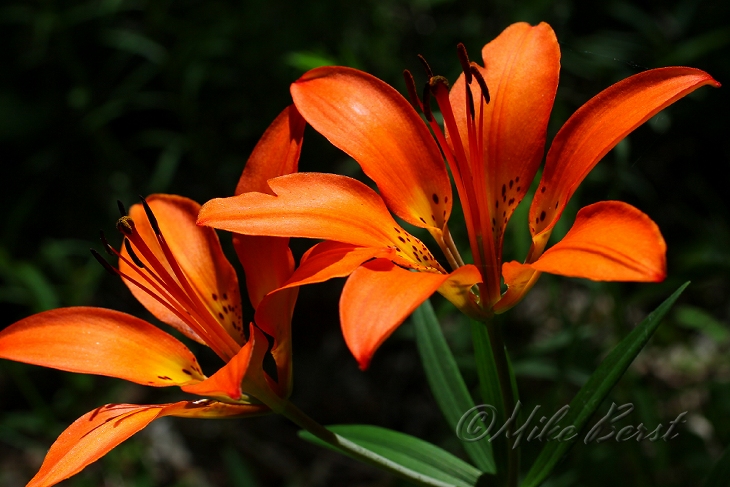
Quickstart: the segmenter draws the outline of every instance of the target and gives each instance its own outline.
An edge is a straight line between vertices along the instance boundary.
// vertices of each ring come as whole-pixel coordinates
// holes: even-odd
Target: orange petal
[[[575,112],[557,134],[548,153],[542,179],[530,209],[530,228],[538,252],[544,248],[551,231],[576,188],[600,159],[633,130],[667,106],[703,85],[721,86],[711,76],[701,70],[683,67],[670,67],[649,70],[627,78],[609,87],[590,100]]]
[[[486,228],[495,227],[496,236],[501,242],[501,235],[512,213],[527,192],[543,157],[548,122],[557,89],[560,65],[560,51],[553,29],[545,22],[533,27],[526,23],[517,23],[510,26],[482,49],[485,68],[479,68],[487,84],[491,99],[489,104],[477,103],[482,98],[478,82],[472,82],[471,87],[476,106],[476,120],[478,124],[480,111],[483,110],[483,152],[472,158],[475,183],[488,185],[480,193],[480,206],[486,219]],[[449,95],[465,151],[470,154],[469,145],[464,74],[462,74],[452,88]]]
[[[179,196],[158,194],[150,196],[146,200],[154,213],[165,240],[188,280],[209,312],[239,344],[243,343],[240,295],[237,277],[235,271],[224,255],[215,231],[209,228],[201,228],[195,224],[200,205],[192,200]],[[138,300],[154,315],[162,321],[171,325],[189,337],[203,343],[196,333],[178,316],[135,285],[125,280],[125,282]],[[159,260],[167,269],[171,276],[174,275],[159,245],[158,241],[141,204],[136,204],[130,208],[129,214],[135,223],[135,228]],[[119,266],[121,271],[132,276],[137,276],[136,272],[126,263],[120,259]],[[147,267],[151,267],[145,257],[138,252],[138,256]],[[127,257],[127,250],[123,247],[122,254]]]
[[[266,294],[273,290],[281,287],[291,276],[294,271],[295,263],[290,249],[289,249],[289,238],[243,235],[235,234],[233,241],[236,252],[244,268],[246,280],[246,286],[252,306],[256,309]]]
[[[197,224],[210,226],[242,234],[314,238],[338,241],[362,247],[396,248],[398,256],[411,262],[413,267],[438,269],[438,263],[418,239],[409,234],[395,222],[377,193],[359,181],[344,176],[316,173],[297,173],[269,180],[269,185],[277,196],[259,193],[245,193],[234,197],[211,200],[202,206]]]
[[[574,225],[563,239],[544,253],[532,266],[536,270],[565,276],[586,278],[599,281],[634,281],[655,282],[662,281],[666,276],[666,245],[657,225],[646,215],[631,205],[616,201],[604,201],[585,207],[578,212]]]
[[[471,317],[478,320],[483,320],[488,317],[482,308],[477,304],[475,296],[471,291],[471,288],[482,281],[482,277],[477,267],[470,265],[465,265],[450,273],[438,289],[438,292],[453,304],[461,311]]]
[[[508,288],[499,301],[493,306],[493,310],[496,314],[500,314],[510,309],[521,301],[538,280],[541,273],[537,271],[529,264],[522,264],[515,261],[503,263],[502,271],[505,284]]]
[[[252,324],[250,324],[250,336],[248,342],[244,345],[236,356],[209,378],[204,381],[181,387],[185,392],[227,400],[240,400],[244,394],[258,397],[262,389],[268,391],[268,385],[264,378],[263,363],[264,356],[268,349],[268,341],[262,332]]]
[[[450,183],[440,151],[424,122],[408,102],[393,88],[382,81],[362,71],[344,67],[320,67],[307,72],[291,86],[291,93],[297,107],[307,121],[333,144],[355,159],[367,175],[374,180],[389,208],[397,215],[415,226],[442,229],[450,213],[452,201]]]
[[[397,266],[387,259],[377,259],[366,263],[353,272],[344,287],[340,301],[340,312],[341,324],[345,340],[362,370],[367,368],[373,355],[378,348],[411,313],[453,276],[446,274],[408,271]],[[474,276],[470,266],[465,266],[463,271],[454,273],[456,281],[462,280],[469,287],[468,276],[479,278],[479,272]],[[445,289],[447,293],[457,296],[451,289]]]
[[[307,125],[293,104],[280,113],[264,133],[254,149],[246,164],[242,175],[235,190],[236,195],[246,192],[256,192],[271,193],[266,180],[279,176],[296,172],[300,155],[304,128]]]
[[[254,318],[255,323],[275,339],[270,352],[273,357],[277,367],[277,380],[279,396],[287,398],[291,394],[292,380],[292,368],[291,357],[292,353],[291,340],[291,322],[295,304],[298,294],[298,287],[272,291],[264,297],[256,310]]]
[[[111,376],[145,385],[158,386],[183,385],[200,381],[205,378],[193,354],[178,340],[149,323],[124,313],[100,308],[74,307],[51,310],[31,316],[12,325],[0,332],[0,357],[7,359],[73,372]]]
[[[61,434],[51,447],[39,471],[28,484],[28,487],[45,487],[53,485],[79,472],[88,465],[99,459],[115,447],[145,427],[154,420],[167,415],[191,417],[227,417],[260,414],[261,407],[255,406],[234,406],[208,401],[199,401],[193,402],[184,401],[176,403],[157,405],[110,404],[91,411],[78,419]]]

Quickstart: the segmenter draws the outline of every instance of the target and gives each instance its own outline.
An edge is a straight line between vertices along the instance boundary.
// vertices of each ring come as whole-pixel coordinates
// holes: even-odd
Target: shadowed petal
[[[243,343],[240,292],[235,271],[224,255],[215,231],[197,226],[196,220],[200,205],[192,200],[180,196],[156,194],[145,199],[154,213],[166,242],[191,285],[210,313],[239,344]],[[125,279],[125,283],[140,302],[159,319],[171,325],[189,337],[203,343],[186,323],[155,299]],[[135,223],[136,229],[158,259],[167,269],[170,275],[175,276],[164,255],[141,204],[130,207],[129,215]],[[118,266],[122,272],[132,276],[137,276],[136,272],[121,259]],[[144,255],[138,253],[138,257],[147,267],[151,267]],[[127,249],[122,247],[122,255],[128,256]]]
[[[271,194],[267,183],[268,179],[291,173],[297,172],[303,137],[303,133],[306,123],[293,104],[280,113],[264,133],[254,149],[247,162],[234,194],[238,195],[245,192],[261,192]]]
[[[178,340],[156,327],[138,318],[119,312],[100,308],[74,307],[51,310],[28,317],[4,329],[0,334],[0,358],[18,361],[73,372],[111,376],[145,385],[158,386],[182,385],[201,381],[205,378],[193,354]]]
[[[264,378],[263,359],[268,349],[268,341],[262,332],[252,324],[250,324],[250,335],[249,339],[236,356],[209,378],[201,382],[182,387],[184,391],[195,394],[217,398],[239,400],[245,392],[256,397],[258,392],[263,388],[268,391],[268,385]]]
[[[469,277],[479,279],[478,271],[474,277],[473,266],[466,266],[451,274],[413,272],[400,268],[387,259],[377,259],[366,263],[353,272],[344,287],[340,301],[340,310],[341,324],[346,343],[363,370],[367,368],[373,355],[378,348],[413,311],[451,278],[458,284],[460,283],[468,289],[472,286]],[[460,300],[461,293],[457,293],[450,287],[444,291]]]
[[[606,201],[587,206],[579,211],[573,226],[563,239],[549,249],[531,266],[538,271],[568,276],[586,278],[599,281],[634,281],[655,282],[662,281],[666,276],[666,245],[657,225],[646,215],[631,205],[616,201]]]
[[[39,471],[29,483],[27,487],[45,487],[53,485],[79,472],[88,465],[99,459],[115,447],[145,427],[154,420],[164,416],[201,417],[222,417],[249,416],[261,414],[262,408],[258,406],[233,406],[209,401],[183,402],[158,405],[109,404],[91,411],[78,419],[61,434],[51,447]]]
[[[442,229],[452,209],[451,187],[442,156],[426,125],[408,102],[393,88],[382,81],[362,71],[344,67],[320,67],[307,72],[291,86],[291,93],[297,107],[306,120],[333,144],[355,159],[366,174],[375,181],[385,202],[394,213],[415,226]]]
[[[500,314],[508,310],[520,302],[526,294],[538,280],[541,273],[537,271],[529,264],[524,264],[514,261],[503,263],[502,272],[505,284],[508,288],[499,301],[493,306],[493,310],[496,314]]]
[[[664,108],[703,85],[720,86],[711,76],[701,70],[683,67],[668,67],[649,70],[627,78],[611,86],[594,97],[575,112],[557,134],[548,153],[541,181],[530,209],[530,227],[537,252],[533,252],[534,259],[544,247],[551,231],[576,188],[600,159],[633,130]]]

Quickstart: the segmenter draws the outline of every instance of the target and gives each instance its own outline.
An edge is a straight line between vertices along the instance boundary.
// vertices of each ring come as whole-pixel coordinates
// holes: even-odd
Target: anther
[[[118,220],[116,226],[119,231],[125,235],[131,235],[134,233],[135,225],[133,220],[129,216],[124,216]]]
[[[404,79],[411,103],[415,108],[419,108],[423,111],[423,106],[418,96],[416,89],[415,80],[410,71],[406,69],[403,71],[403,75]]]
[[[423,56],[419,54],[417,57],[422,64],[425,70],[428,77],[430,78],[434,76],[433,72],[431,68],[428,63]]]
[[[117,206],[119,210],[121,218],[122,217],[126,216],[127,214],[126,210],[123,204],[120,200],[117,200]]]
[[[90,249],[90,250],[92,254],[99,263],[103,266],[106,271],[115,276],[117,275],[117,271],[94,249]]]
[[[142,202],[145,212],[155,234],[159,236],[161,233],[157,220],[149,205],[146,201],[145,198],[140,195],[140,198]]]
[[[139,268],[144,269],[145,267],[144,263],[141,261],[134,251],[129,240],[125,238],[124,241],[124,245],[128,253],[133,261]]]
[[[486,103],[490,103],[490,96],[487,84],[483,77],[481,73],[475,64],[470,65],[471,72],[479,85],[481,89],[482,95]]]
[[[462,42],[457,45],[457,51],[458,57],[465,75],[466,84],[468,85],[471,84],[472,78],[471,68],[467,52],[465,47]]]
[[[443,87],[448,91],[449,86],[449,82],[445,77],[441,76],[433,76],[429,78],[428,84],[434,94],[436,94],[436,90]]]
[[[113,249],[106,238],[104,233],[100,230],[100,238],[105,250],[110,256],[115,257],[116,255],[113,250]]]

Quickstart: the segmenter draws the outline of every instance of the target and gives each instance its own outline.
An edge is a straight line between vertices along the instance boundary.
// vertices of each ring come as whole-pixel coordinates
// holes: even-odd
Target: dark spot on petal
[[[556,210],[558,207],[559,202],[556,202],[555,207]]]
[[[416,259],[420,262],[422,262],[421,258],[417,255],[415,255]]]
[[[508,203],[509,206],[512,206],[514,204],[515,200],[514,198],[511,198]]]
[[[192,372],[191,372],[186,369],[182,369],[182,372],[188,375],[192,375]]]
[[[419,217],[419,218],[424,224],[428,223],[423,219],[425,218]]]
[[[540,221],[544,221],[544,220],[546,216],[546,215],[545,211],[542,211],[540,215]]]
[[[223,299],[224,300],[228,300],[228,297],[226,293],[225,293],[222,295]]]
[[[219,300],[218,299],[218,298],[217,294],[213,293],[212,295],[212,299],[215,301]]]
[[[502,189],[502,195],[505,195],[506,193],[506,189],[507,189],[505,184],[503,184]]]
[[[516,189],[517,192],[520,192],[521,188],[521,186],[518,186]]]
[[[219,319],[223,320],[222,319],[224,318],[223,313],[219,312],[218,315]]]
[[[512,189],[514,182],[515,181],[511,180],[509,182],[509,188]]]
[[[544,186],[542,186],[541,191],[541,193],[544,193],[546,191],[546,187]]]
[[[499,202],[497,199],[495,202],[495,207],[498,208],[499,206]]]
[[[401,233],[399,229],[396,227],[394,227],[394,230],[398,233],[400,234]]]
[[[519,175],[518,177],[515,178],[515,182],[518,183],[519,183],[520,179]]]
[[[448,196],[445,196],[444,199],[444,203],[448,203]]]
[[[437,204],[439,203],[439,199],[437,195],[437,194],[433,193],[435,194],[432,194],[432,198],[435,204]]]
[[[170,377],[166,376],[158,376],[159,379],[164,380],[173,380]]]
[[[414,252],[417,252],[418,250],[416,246],[414,245],[412,245],[412,248]]]
[[[407,242],[406,241],[402,236],[398,236],[398,239],[403,243]]]

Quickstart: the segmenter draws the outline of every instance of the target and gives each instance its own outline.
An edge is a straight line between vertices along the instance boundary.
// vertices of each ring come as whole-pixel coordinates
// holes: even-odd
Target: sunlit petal
[[[655,282],[662,281],[666,276],[666,245],[657,225],[646,215],[631,205],[616,201],[606,201],[587,206],[579,211],[573,226],[564,238],[545,252],[532,266],[535,270],[574,277],[579,277],[602,281],[638,281]]]
[[[269,180],[269,185],[277,196],[259,193],[245,193],[234,197],[211,200],[202,207],[197,224],[205,225],[242,234],[315,238],[342,242],[362,247],[391,248],[396,250],[397,255],[411,262],[414,267],[438,268],[438,263],[422,243],[399,226],[390,214],[379,196],[370,188],[354,179],[338,175],[315,173],[297,173]]]
[[[669,67],[649,70],[627,78],[609,87],[590,100],[575,112],[557,134],[548,153],[545,167],[541,181],[530,209],[530,229],[538,250],[544,248],[550,233],[576,188],[600,159],[633,130],[664,108],[703,85],[720,86],[711,76],[701,70],[683,67]]]
[[[483,114],[483,141],[482,154],[470,158],[475,165],[472,169],[477,184],[487,184],[481,195],[480,205],[484,214],[488,208],[490,226],[494,226],[496,237],[500,238],[513,211],[525,195],[543,158],[547,126],[557,89],[560,65],[560,52],[557,40],[551,27],[545,22],[533,27],[526,23],[517,23],[508,27],[496,38],[484,46],[482,53],[485,68],[479,69],[487,84],[491,100],[488,104],[479,103],[482,94],[478,83],[472,82],[471,87],[476,106],[475,119],[479,120],[481,109]],[[465,81],[463,73],[450,91],[450,98],[465,151],[470,154],[467,124]]]
[[[166,242],[190,283],[203,303],[215,318],[236,341],[243,344],[241,303],[238,281],[235,271],[224,255],[217,236],[213,229],[196,226],[196,220],[200,205],[192,200],[180,196],[162,194],[149,196],[146,200],[154,213]],[[173,326],[188,336],[202,342],[186,323],[159,302],[133,284],[125,280],[125,282],[138,300],[153,314],[159,319]],[[129,214],[135,224],[136,229],[161,263],[166,266],[170,275],[174,275],[159,245],[141,204],[130,207]],[[126,262],[120,260],[119,267],[122,272],[133,276],[137,275]],[[139,259],[148,267],[148,261],[142,254],[138,254]],[[128,256],[127,249],[123,247],[122,254]]]
[[[451,188],[442,156],[426,125],[407,101],[393,88],[382,81],[362,71],[344,67],[320,67],[307,72],[290,87],[295,104],[306,120],[319,132],[329,139],[331,143],[346,152],[360,164],[366,174],[375,181],[389,208],[405,221],[420,227],[432,226],[441,230],[451,211]]]
[[[49,367],[72,372],[104,375],[123,379],[145,385],[158,386],[184,385],[205,379],[195,357],[181,342],[158,328],[140,319],[120,312],[100,308],[74,307],[51,310],[28,317],[4,329],[0,334],[0,358]]]

